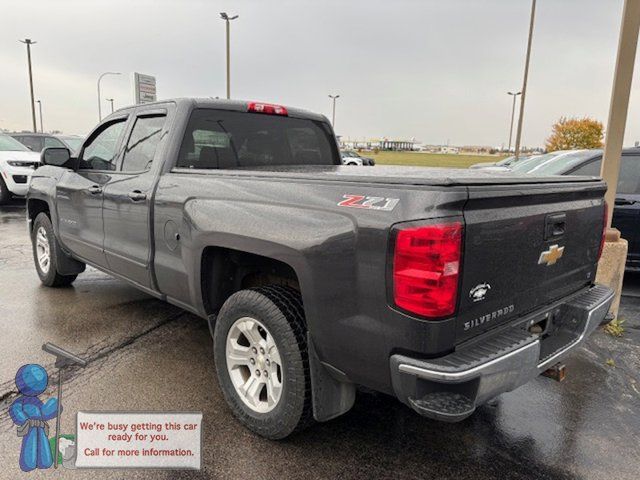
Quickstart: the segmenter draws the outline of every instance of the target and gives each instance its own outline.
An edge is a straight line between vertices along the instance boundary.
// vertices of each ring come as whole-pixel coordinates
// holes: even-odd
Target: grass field
[[[466,168],[473,164],[483,162],[496,162],[506,157],[503,156],[473,155],[451,154],[440,154],[416,152],[404,152],[384,151],[376,154],[372,152],[362,152],[361,156],[373,158],[377,164],[384,165],[396,165],[417,166]]]

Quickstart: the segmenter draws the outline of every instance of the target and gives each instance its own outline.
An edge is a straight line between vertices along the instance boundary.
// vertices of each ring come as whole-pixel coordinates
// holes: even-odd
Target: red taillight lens
[[[437,318],[453,314],[456,306],[461,256],[463,225],[459,222],[431,225],[400,230],[396,238],[393,268],[393,286],[394,302],[398,307],[421,316]]]
[[[601,257],[603,250],[605,242],[606,233],[608,220],[608,206],[606,202],[605,202],[604,206],[603,215],[603,227],[602,231],[601,240],[597,257],[597,261],[599,261]]]
[[[272,104],[263,103],[255,102],[248,102],[248,112],[287,116],[288,114],[287,109],[283,106]]]

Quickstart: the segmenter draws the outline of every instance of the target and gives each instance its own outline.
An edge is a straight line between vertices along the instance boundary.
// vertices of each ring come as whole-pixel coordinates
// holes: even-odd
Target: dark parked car
[[[630,148],[623,150],[615,204],[613,209],[612,226],[618,229],[629,244],[626,268],[631,271],[640,271],[640,148]],[[603,154],[603,150],[577,150],[553,157],[543,162],[532,165],[513,165],[512,171],[520,173],[528,173],[536,176],[545,175],[578,175],[599,176]]]
[[[44,148],[51,147],[67,147],[66,144],[52,135],[39,133],[11,133],[10,135],[31,150],[35,152],[41,152]]]
[[[395,396],[422,416],[450,422],[466,419],[480,405],[537,377],[583,343],[605,318],[614,292],[593,282],[603,243],[605,182],[593,177],[538,177],[501,172],[385,166],[367,169],[343,165],[332,128],[327,117],[298,109],[262,103],[206,99],[179,99],[129,107],[109,115],[85,140],[76,157],[63,148],[47,148],[41,153],[44,165],[35,171],[28,192],[28,216],[36,271],[44,286],[69,286],[89,264],[207,320],[213,334],[214,356],[221,390],[233,414],[252,431],[269,438],[283,438],[315,421],[326,421],[345,413],[354,403],[357,384]]]

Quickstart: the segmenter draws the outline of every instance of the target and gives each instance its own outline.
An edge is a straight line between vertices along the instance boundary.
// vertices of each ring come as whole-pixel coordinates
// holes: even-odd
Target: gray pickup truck
[[[62,147],[42,151],[43,166],[34,172],[28,195],[28,216],[36,269],[43,284],[53,287],[70,285],[88,264],[125,281],[155,297],[191,311],[210,322],[219,385],[233,413],[249,429],[267,438],[283,438],[315,421],[325,421],[347,412],[354,403],[356,385],[393,395],[423,416],[446,421],[462,421],[484,402],[531,380],[574,350],[605,318],[613,296],[611,289],[593,284],[606,221],[605,183],[593,177],[530,177],[498,172],[377,166],[366,170],[343,166],[330,122],[322,115],[272,104],[206,99],[179,99],[121,109],[108,117],[89,135],[75,157]]]

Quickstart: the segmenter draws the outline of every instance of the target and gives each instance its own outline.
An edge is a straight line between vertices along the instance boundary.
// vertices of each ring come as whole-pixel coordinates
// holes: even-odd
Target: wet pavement
[[[77,410],[153,410],[200,411],[204,412],[203,470],[196,472],[133,470],[64,470],[30,473],[31,478],[254,478],[396,478],[635,479],[640,475],[640,276],[628,276],[621,310],[626,335],[616,339],[598,330],[585,346],[566,361],[568,377],[563,384],[540,378],[483,406],[470,418],[459,424],[444,424],[422,418],[389,396],[361,391],[350,413],[281,442],[266,441],[248,432],[234,420],[216,383],[210,337],[205,323],[198,318],[152,298],[121,282],[92,269],[78,277],[72,288],[52,289],[41,287],[33,266],[23,203],[0,207],[0,437],[1,479],[23,478],[18,466],[20,442],[6,410],[17,394],[13,380],[17,368],[24,363],[40,363],[53,373],[53,359],[41,351],[41,345],[48,340],[91,360],[87,369],[70,371],[65,383],[62,431],[72,433]]]

